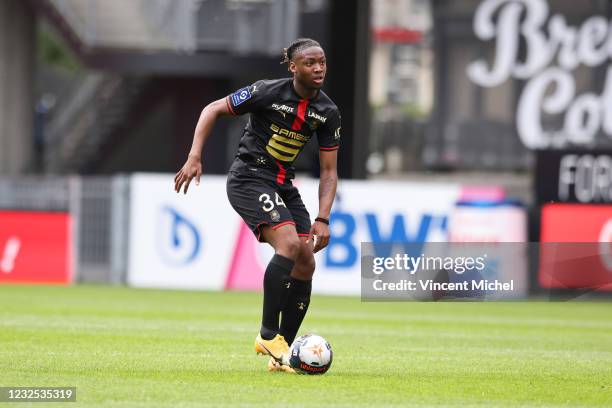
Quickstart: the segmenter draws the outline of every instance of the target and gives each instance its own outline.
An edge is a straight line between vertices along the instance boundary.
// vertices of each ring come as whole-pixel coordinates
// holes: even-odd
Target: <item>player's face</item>
[[[317,89],[321,88],[324,82],[327,67],[325,53],[320,47],[313,46],[300,51],[294,58],[290,65],[290,69],[291,71],[299,82],[306,87]]]

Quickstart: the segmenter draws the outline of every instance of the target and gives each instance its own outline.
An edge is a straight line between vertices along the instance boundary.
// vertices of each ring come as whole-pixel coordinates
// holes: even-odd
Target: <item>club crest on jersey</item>
[[[252,97],[251,91],[250,91],[249,87],[244,87],[231,95],[232,101],[234,106],[238,106]]]
[[[278,211],[274,209],[275,210],[270,211],[270,216],[272,221],[275,222],[279,221],[280,219],[280,215]]]

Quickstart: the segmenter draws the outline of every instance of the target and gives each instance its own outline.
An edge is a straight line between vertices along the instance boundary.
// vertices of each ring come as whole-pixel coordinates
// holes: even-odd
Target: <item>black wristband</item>
[[[314,220],[317,221],[321,222],[327,225],[329,225],[329,220],[325,218],[319,217],[318,217]]]

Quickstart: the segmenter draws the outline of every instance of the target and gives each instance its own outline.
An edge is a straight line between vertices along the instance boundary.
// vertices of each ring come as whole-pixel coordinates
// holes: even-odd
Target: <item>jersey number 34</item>
[[[274,208],[275,204],[271,199],[270,195],[265,193],[264,193],[259,196],[259,202],[263,202],[262,208],[265,212],[269,212],[270,211]],[[280,196],[275,191],[275,199],[276,205],[282,206],[286,208],[286,206],[284,202]]]

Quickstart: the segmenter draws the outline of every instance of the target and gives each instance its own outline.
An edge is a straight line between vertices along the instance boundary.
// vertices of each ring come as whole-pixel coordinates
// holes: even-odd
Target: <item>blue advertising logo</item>
[[[199,232],[194,223],[170,206],[165,206],[160,209],[158,240],[159,253],[162,260],[167,263],[174,266],[184,266],[189,264],[197,258],[201,250],[202,240]]]
[[[415,234],[410,234],[407,227],[411,220],[407,220],[404,214],[398,213],[393,215],[393,220],[390,228],[385,228],[390,232],[384,233],[376,214],[366,212],[363,216],[367,226],[369,241],[375,243],[404,243],[413,245],[406,245],[407,252],[420,251],[420,247],[413,244],[418,243],[424,244],[430,235],[441,234],[446,234],[447,228],[447,216],[441,215],[422,214]],[[333,231],[325,255],[326,266],[332,268],[351,268],[358,260],[358,254],[360,242],[354,242],[357,226],[357,214],[341,211],[336,211],[331,214],[330,221]],[[376,256],[389,256],[383,252],[390,251],[390,246],[386,245],[375,246]]]

